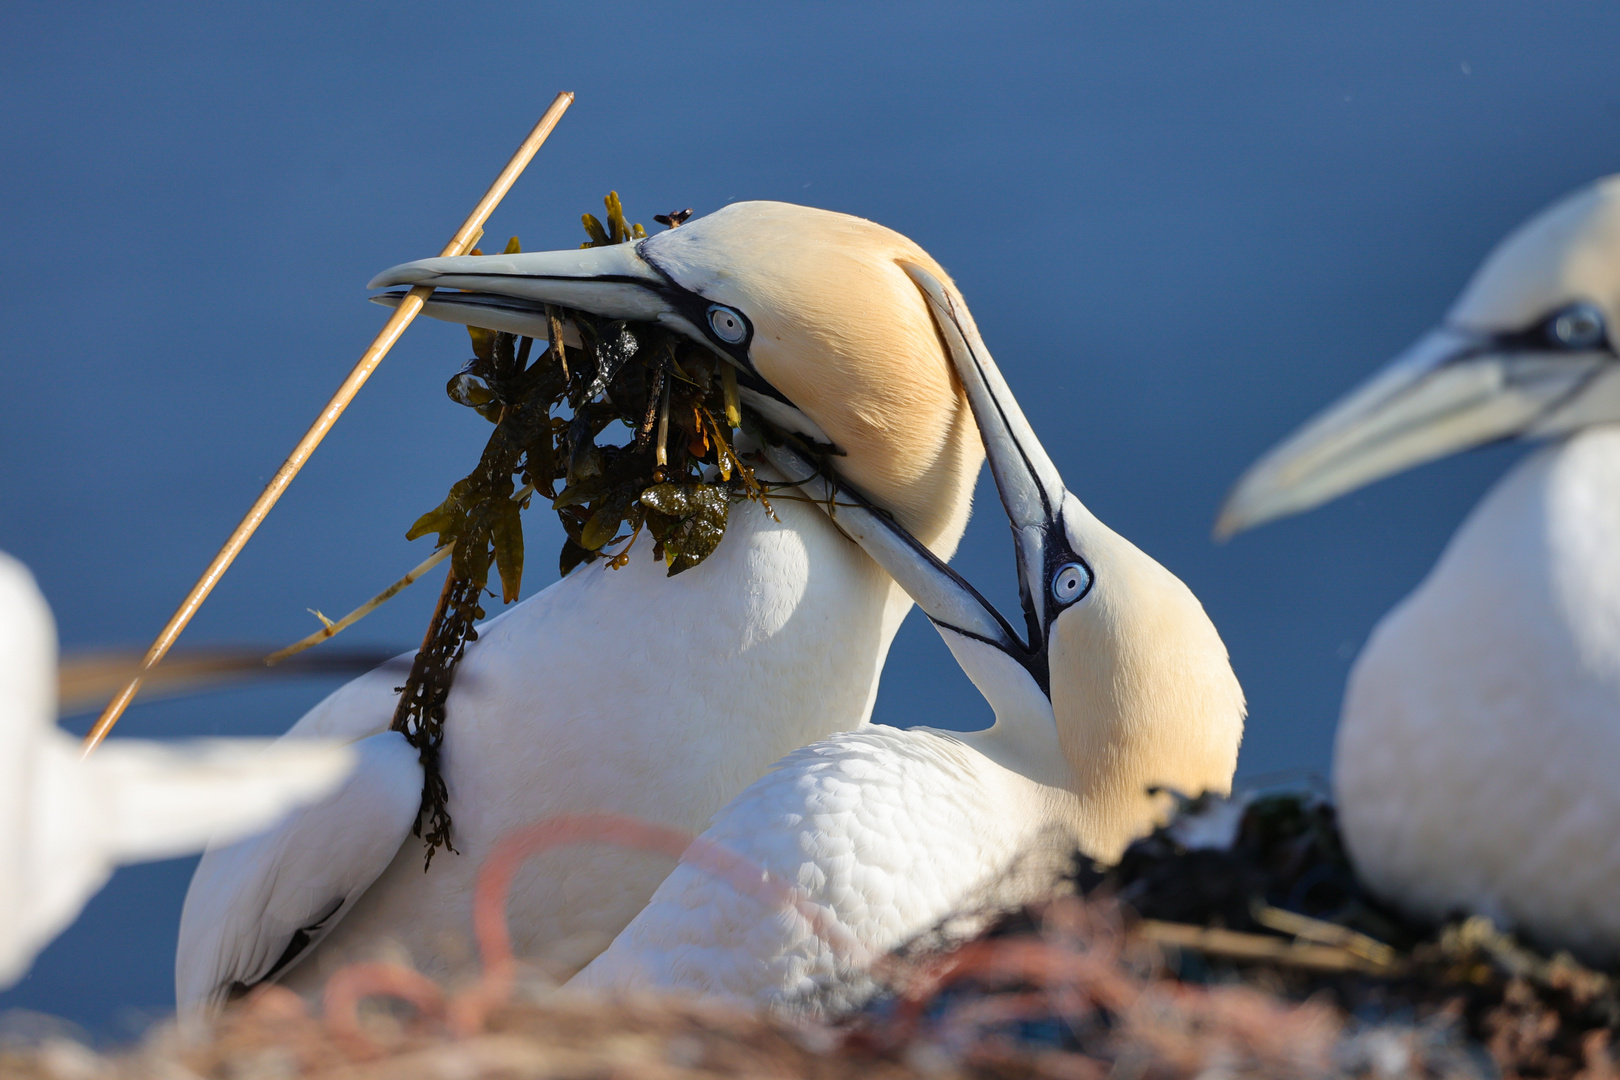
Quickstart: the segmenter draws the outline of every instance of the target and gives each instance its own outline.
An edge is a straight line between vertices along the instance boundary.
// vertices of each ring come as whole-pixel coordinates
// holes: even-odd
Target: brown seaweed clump
[[[435,533],[438,547],[454,544],[449,575],[391,725],[418,749],[425,771],[423,806],[415,830],[428,843],[427,859],[451,842],[447,795],[438,767],[446,703],[464,647],[474,639],[491,567],[500,575],[502,602],[518,600],[525,560],[521,513],[538,496],[548,500],[567,534],[557,562],[561,574],[600,557],[621,568],[645,534],[671,577],[701,564],[722,542],[731,502],[755,498],[770,509],[765,487],[735,449],[736,432],[746,423],[754,431],[767,425],[742,410],[734,368],[689,340],[653,323],[606,320],[574,309],[550,308],[550,335],[537,357],[534,339],[469,326],[474,356],[447,383],[448,396],[495,426],[475,469],[453,485],[445,500],[410,526],[409,540]],[[607,224],[586,213],[587,247],[629,242],[647,235],[642,225],[627,223],[616,192],[606,197]],[[690,211],[666,216],[674,228]],[[505,251],[521,250],[514,236]]]

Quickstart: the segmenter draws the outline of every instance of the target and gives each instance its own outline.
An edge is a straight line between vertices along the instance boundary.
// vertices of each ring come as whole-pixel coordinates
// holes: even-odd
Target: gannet
[[[1217,531],[1228,533],[1299,511],[1411,466],[1490,441],[1511,438],[1553,440],[1518,464],[1472,511],[1421,585],[1379,621],[1350,672],[1337,733],[1333,777],[1342,828],[1355,864],[1373,889],[1418,916],[1438,918],[1459,910],[1480,913],[1603,963],[1620,956],[1620,695],[1620,369],[1614,329],[1620,316],[1620,175],[1577,192],[1520,227],[1491,252],[1439,327],[1367,382],[1262,457],[1240,480],[1222,512]]]
[[[1093,516],[1066,488],[1004,383],[956,290],[923,266],[908,267],[931,302],[981,430],[994,476],[1013,529],[1027,643],[966,583],[881,514],[839,506],[834,517],[919,602],[959,663],[994,709],[994,726],[974,733],[871,725],[794,751],[727,805],[633,923],[570,984],[589,991],[689,990],[783,1008],[837,1013],[867,990],[864,978],[801,910],[784,910],[707,871],[693,852],[717,845],[792,888],[829,918],[815,917],[871,954],[883,954],[953,914],[1029,900],[1052,888],[1078,848],[1097,859],[1112,860],[1165,811],[1154,786],[1189,793],[1230,791],[1246,708],[1222,641],[1195,596],[1179,579]]]
[[[266,740],[224,739],[166,745],[134,739],[111,739],[95,754],[82,762],[77,741],[56,727],[56,634],[51,612],[26,567],[0,552],[0,768],[0,989],[22,977],[39,951],[74,919],[86,900],[103,885],[116,865],[177,856],[199,850],[215,835],[231,840],[263,827],[291,807],[319,798],[342,780],[352,763],[352,751],[338,743],[310,742],[276,745]]]
[[[422,844],[408,841],[423,781],[414,756],[388,727],[397,699],[398,674],[367,676],[340,689],[299,721],[287,737],[342,737],[362,748],[362,764],[345,790],[267,834],[205,855],[185,901],[175,969],[181,1011],[215,1004],[236,989],[279,976],[295,990],[315,989],[336,966],[398,947],[428,975],[447,979],[470,964],[470,899],[475,871],[504,833],[557,813],[616,812],[698,832],[710,816],[790,749],[867,723],[886,649],[912,601],[813,505],[776,498],[774,518],[753,503],[733,503],[724,541],[703,564],[671,580],[643,544],[622,570],[593,562],[483,625],[460,667],[448,708],[443,756],[456,854],[440,852],[424,875]],[[426,312],[444,319],[545,337],[545,304],[670,325],[737,366],[746,401],[777,423],[833,448],[839,473],[943,558],[953,553],[965,526],[982,451],[923,296],[899,265],[903,259],[945,273],[912,241],[863,219],[783,203],[738,203],[633,244],[556,252],[428,259],[387,270],[372,285],[443,285]],[[607,944],[644,905],[673,864],[661,858],[583,846],[536,859],[518,879],[511,916],[515,949],[579,966]]]

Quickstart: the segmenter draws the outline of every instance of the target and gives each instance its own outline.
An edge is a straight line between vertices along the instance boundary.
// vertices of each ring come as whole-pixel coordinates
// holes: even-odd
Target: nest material
[[[834,1026],[810,1025],[676,996],[605,1001],[556,993],[539,981],[525,982],[519,999],[480,1013],[474,1027],[458,1027],[443,992],[371,998],[356,1014],[337,1009],[328,986],[329,1020],[312,1016],[296,995],[275,986],[243,1000],[205,1038],[185,1044],[158,1028],[140,1049],[104,1058],[50,1027],[10,1046],[0,1031],[0,1076],[129,1079],[149,1077],[601,1077],[1132,1077],[1154,1080],[1232,1076],[1311,1080],[1400,1077],[1538,1077],[1615,1080],[1616,984],[1564,957],[1543,957],[1475,920],[1424,929],[1379,910],[1408,944],[1398,948],[1367,936],[1366,899],[1343,859],[1330,805],[1312,796],[1280,795],[1241,804],[1222,840],[1185,819],[1141,842],[1115,868],[1078,867],[1077,893],[1009,913],[972,941],[937,949],[911,949],[881,966],[889,992]],[[390,994],[380,981],[368,993]]]
[[[757,498],[770,510],[766,489],[734,446],[739,427],[765,433],[765,422],[742,411],[734,368],[690,340],[652,323],[606,320],[578,310],[549,309],[551,331],[543,352],[531,362],[534,340],[469,326],[474,356],[447,384],[447,395],[495,425],[475,470],[454,484],[443,502],[413,523],[407,539],[436,534],[438,547],[454,544],[446,585],[391,722],[418,751],[425,772],[422,805],[413,831],[426,842],[425,866],[439,847],[451,847],[452,823],[439,764],[447,702],[457,666],[485,611],[481,603],[492,565],[500,576],[503,603],[519,599],[525,559],[521,512],[536,494],[550,501],[566,532],[557,567],[563,576],[582,563],[602,558],[621,568],[644,532],[672,577],[701,564],[721,544],[732,501]],[[630,242],[648,234],[626,221],[616,192],[605,199],[608,224],[586,213],[587,247]],[[578,332],[579,348],[564,343],[564,324]],[[663,216],[675,228],[690,211]],[[521,250],[513,237],[506,253]]]
[[[1184,807],[1180,818],[1129,848],[1118,865],[1104,868],[1078,855],[1073,884],[1082,900],[1060,901],[1008,914],[972,943],[934,955],[908,958],[914,969],[937,973],[874,1002],[863,1022],[879,1034],[896,1022],[948,1031],[964,1017],[981,1016],[970,1042],[992,1041],[1031,1055],[1037,1046],[1086,1058],[1106,1069],[1182,1056],[1188,1046],[1202,1046],[1201,1061],[1220,1045],[1242,1073],[1293,1076],[1389,1075],[1545,1077],[1596,1080],[1620,1077],[1613,1046],[1620,1033],[1620,983],[1564,954],[1546,955],[1477,917],[1452,919],[1439,927],[1412,922],[1380,903],[1358,880],[1342,846],[1332,804],[1314,793],[1280,792],[1236,803],[1200,799]],[[1085,956],[1112,940],[1110,963],[1056,965],[1065,937]],[[1292,1039],[1311,1043],[1305,1056],[1283,1054]],[[1097,923],[1097,911],[1117,911],[1118,926]],[[1084,933],[1063,928],[1079,919],[1092,920]]]

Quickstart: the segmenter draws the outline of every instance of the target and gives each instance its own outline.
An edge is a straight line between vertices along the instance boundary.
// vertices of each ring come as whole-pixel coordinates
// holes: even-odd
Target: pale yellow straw
[[[112,728],[136,694],[146,673],[159,663],[309,457],[423,305],[433,288],[421,285],[411,289],[316,420],[296,446],[146,652],[137,674],[109,703],[83,742],[84,754],[90,753]],[[511,187],[573,101],[573,93],[559,93],[440,256],[460,255],[471,247],[494,209]]]
[[[325,624],[321,629],[264,658],[265,666],[273,666],[288,658],[328,640],[359,621],[419,579],[451,554],[454,546],[452,542],[438,549],[425,560],[387,588],[335,622],[318,615]],[[535,492],[535,485],[531,483],[513,494],[512,501],[520,503]]]

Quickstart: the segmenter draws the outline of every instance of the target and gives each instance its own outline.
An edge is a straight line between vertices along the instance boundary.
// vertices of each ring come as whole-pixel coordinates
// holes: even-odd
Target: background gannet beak
[[[436,292],[424,307],[424,314],[438,319],[546,339],[549,333],[545,305],[575,308],[607,318],[659,322],[701,339],[697,329],[670,299],[670,282],[641,257],[637,242],[561,251],[431,258],[398,265],[374,277],[368,288],[429,285],[437,289],[463,292]],[[398,294],[386,294],[371,299],[391,306],[398,303]]]
[[[1418,464],[1501,439],[1546,434],[1564,409],[1612,357],[1604,352],[1559,352],[1516,346],[1502,336],[1442,327],[1428,334],[1374,376],[1261,457],[1239,479],[1222,506],[1214,531],[1218,540],[1280,517],[1307,510],[1345,493]]]

